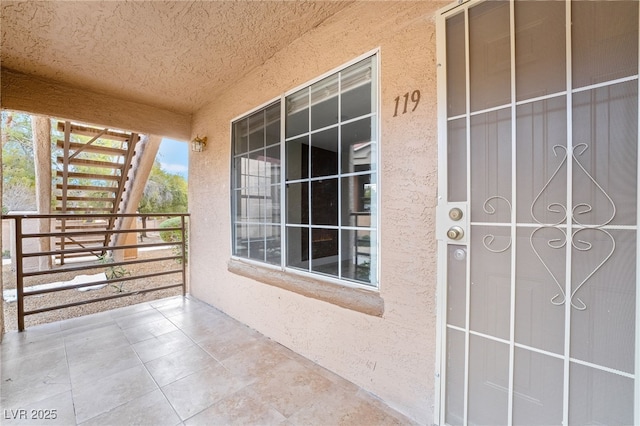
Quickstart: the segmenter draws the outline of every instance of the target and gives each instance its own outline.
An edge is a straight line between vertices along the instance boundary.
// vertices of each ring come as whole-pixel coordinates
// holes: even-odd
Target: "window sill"
[[[228,270],[232,273],[312,298],[323,301],[351,310],[363,313],[368,315],[381,317],[384,312],[384,301],[377,292],[345,286],[314,278],[287,272],[277,269],[266,267],[239,259],[231,258],[228,263]]]

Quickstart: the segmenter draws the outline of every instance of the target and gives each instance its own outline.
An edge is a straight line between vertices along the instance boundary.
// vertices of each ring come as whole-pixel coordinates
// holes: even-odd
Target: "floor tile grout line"
[[[156,359],[143,362],[143,365],[148,374],[149,374],[161,393],[163,397],[167,402],[182,424],[188,419],[183,420],[179,414],[174,406],[168,398],[162,386],[160,386],[147,367],[147,363],[153,361]],[[161,311],[156,307],[153,306],[151,307],[161,314],[164,318],[168,320],[185,336],[198,348],[202,349],[197,342],[193,340],[190,336],[186,334],[182,328],[177,324],[175,323]],[[165,385],[165,387],[179,380],[183,379],[183,377]],[[167,354],[164,356],[171,355],[172,354]],[[195,374],[198,372],[194,372],[191,374]],[[209,354],[205,350],[205,353]],[[136,352],[136,355],[140,356]],[[180,351],[175,351],[174,353]],[[155,359],[163,358],[161,357]],[[184,377],[188,377],[188,375]],[[210,407],[204,408],[206,409]],[[184,301],[184,295],[183,298]]]
[[[137,352],[133,348],[133,344],[127,340],[128,345],[133,351],[136,357],[137,357],[148,376],[152,380],[156,387],[156,389],[151,390],[138,396],[131,400],[124,402],[123,403],[111,408],[107,411],[98,414],[86,420],[82,423],[89,421],[105,414],[113,411],[133,401],[143,397],[157,390],[161,392],[164,398],[166,399],[166,396],[159,385],[142,360]],[[114,324],[124,333],[124,329],[121,328],[119,324],[115,321],[115,317],[113,319]],[[173,411],[176,412],[172,404],[167,400]],[[76,416],[76,425],[78,425],[77,418]],[[74,413],[75,411],[75,404],[74,406]],[[73,401],[73,395],[72,398]]]
[[[69,335],[65,336],[64,335],[65,343],[64,347],[65,351],[65,356],[67,360],[67,367],[69,372],[69,376],[71,391],[71,395],[74,412],[76,426],[79,424],[78,421],[75,404],[75,394],[73,390],[73,384],[71,380],[71,370],[67,354],[67,343],[66,339]],[[131,401],[127,401],[112,408],[105,412],[96,415],[90,418],[86,419],[82,423],[87,422],[95,418],[112,411],[126,404]],[[106,322],[102,324],[94,324],[97,325],[102,325],[104,324],[113,325],[117,328],[124,333],[124,331],[121,326],[117,323],[116,318],[110,315],[110,323]],[[127,343],[128,347],[132,349],[134,353],[144,368],[144,364],[140,358],[137,352],[132,348],[132,344],[127,339]],[[145,370],[150,377],[154,381],[159,391],[159,387],[145,366]],[[146,395],[154,391],[153,390],[146,393],[133,399],[136,399]],[[111,376],[118,373],[114,373],[110,375],[102,378],[101,380]],[[71,335],[72,333],[68,334]]]
[[[73,383],[71,379],[71,369],[68,352],[67,347],[67,334],[62,336],[63,341],[63,345],[65,356],[66,366],[68,375],[69,385],[69,389],[71,397],[71,401],[73,409],[74,421],[75,425],[78,425],[78,419],[76,410],[75,395]]]
[[[250,383],[249,383],[243,387],[229,394],[225,395],[221,398],[217,400],[210,405],[206,407],[189,417],[183,420],[182,421],[183,424],[188,421],[192,419],[217,404],[234,395],[235,395],[249,387],[254,383],[252,382]],[[286,420],[286,416],[282,415],[284,416]],[[271,407],[270,404],[269,407]]]
[[[215,356],[202,347],[199,342],[195,340],[185,332],[181,325],[178,324],[171,320],[171,317],[166,316],[163,312],[159,311],[160,313],[180,330],[196,347],[200,349],[204,352],[210,357],[217,362],[217,366],[218,365],[231,374],[235,377],[236,375],[230,370]],[[201,413],[207,410],[216,404],[225,399],[251,386],[255,382],[251,382],[244,386],[240,389],[230,394],[223,397],[216,401],[189,417],[183,420],[177,412],[175,408],[168,399],[168,398],[161,386],[160,389],[164,397],[169,403],[176,414],[183,424]],[[196,371],[180,379],[176,379],[173,383],[174,383],[199,372]],[[164,386],[168,386],[172,383],[170,383]],[[144,364],[146,369],[146,364]],[[286,416],[282,415],[284,416],[286,420]],[[154,307],[156,310],[158,309]]]

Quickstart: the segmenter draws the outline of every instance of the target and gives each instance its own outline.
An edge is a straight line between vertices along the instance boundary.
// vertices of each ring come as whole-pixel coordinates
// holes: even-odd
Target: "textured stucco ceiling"
[[[1,1],[1,55],[2,67],[23,73],[58,81],[65,84],[178,112],[189,113],[214,100],[217,93],[239,77],[261,64],[285,46],[343,8],[349,2],[249,1]]]

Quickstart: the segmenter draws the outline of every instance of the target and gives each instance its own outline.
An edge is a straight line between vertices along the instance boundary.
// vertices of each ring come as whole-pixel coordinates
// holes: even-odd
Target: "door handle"
[[[464,235],[464,231],[461,227],[457,226],[452,226],[447,232],[447,237],[453,240],[458,240],[462,239]]]

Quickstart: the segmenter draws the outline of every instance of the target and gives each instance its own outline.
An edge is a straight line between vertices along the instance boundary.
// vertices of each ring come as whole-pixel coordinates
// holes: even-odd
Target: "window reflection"
[[[372,123],[373,121],[371,117],[356,121],[345,125],[342,128],[342,173],[350,173],[357,171],[372,170],[374,165],[372,161],[374,150],[374,144],[372,141]]]
[[[286,223],[299,226],[288,229],[287,266],[368,284],[377,284],[375,243],[376,213],[376,122],[376,98],[372,83],[374,76],[374,60],[370,58],[351,66],[296,93],[287,98],[286,185],[287,212]],[[304,250],[304,254],[291,251]]]
[[[278,103],[268,107],[234,123],[233,128],[234,151],[236,155],[233,160],[232,183],[235,189],[232,193],[234,199],[232,204],[234,211],[233,215],[236,225],[234,229],[234,255],[274,263],[280,258],[280,236],[279,227],[281,211],[280,205],[281,193],[279,186],[281,178],[280,141],[280,107]]]

